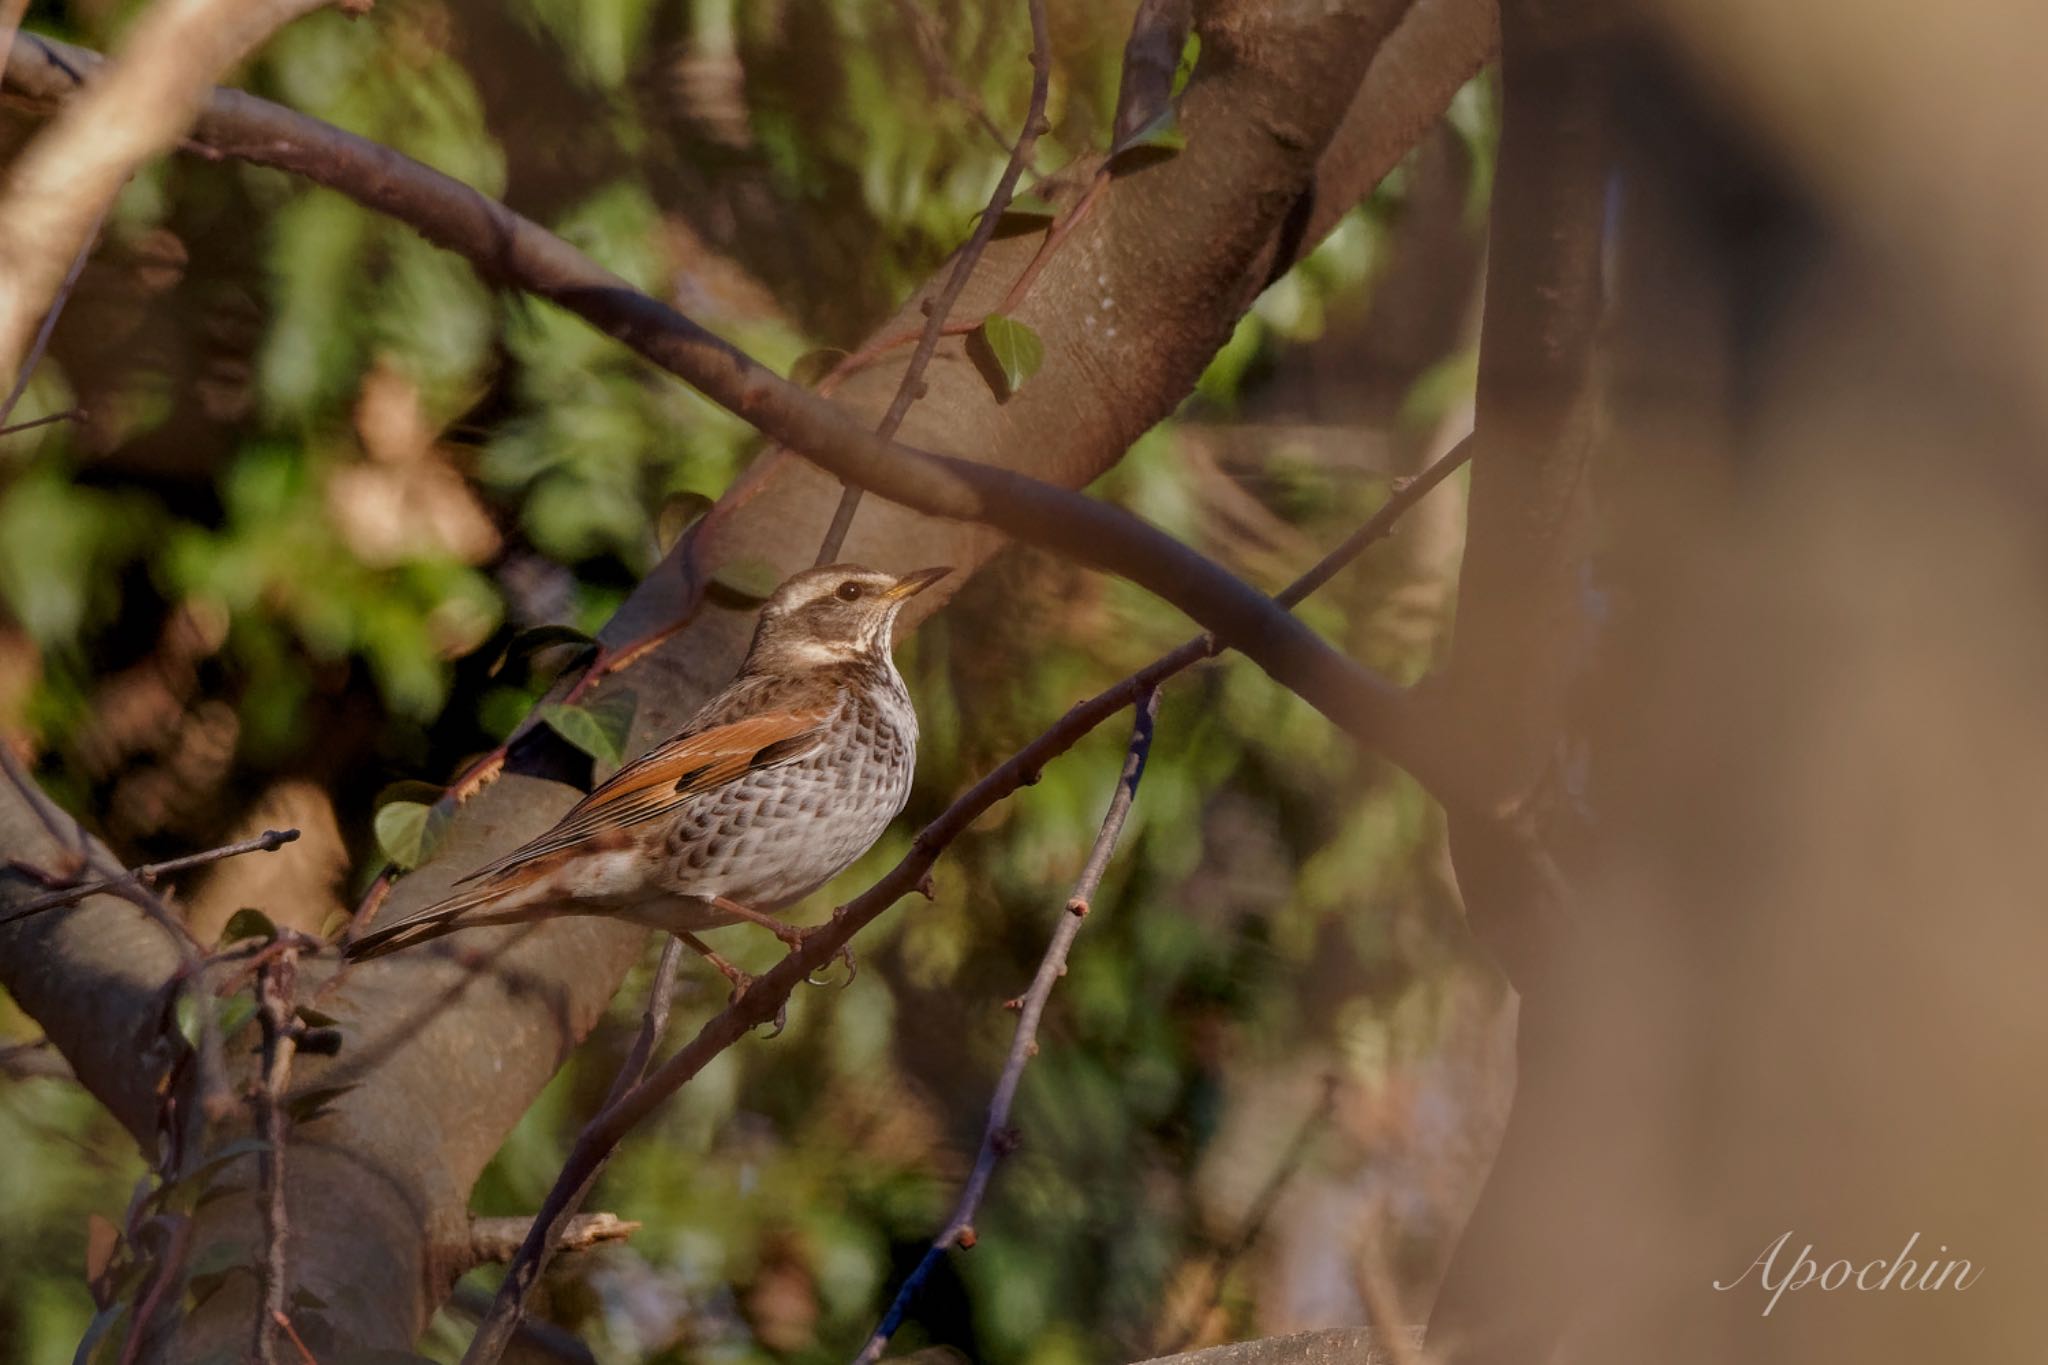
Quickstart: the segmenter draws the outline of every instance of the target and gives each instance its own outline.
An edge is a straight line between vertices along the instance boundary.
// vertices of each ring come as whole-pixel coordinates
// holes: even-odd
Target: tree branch
[[[0,928],[42,911],[75,904],[91,896],[137,887],[149,888],[161,877],[243,854],[255,852],[272,852],[300,838],[299,829],[265,830],[262,835],[198,853],[125,870],[119,874],[79,883],[38,896],[16,905],[0,919]]]
[[[287,1312],[287,1246],[290,1230],[284,1177],[286,1144],[291,1122],[284,1103],[299,1039],[299,1025],[295,1016],[298,936],[287,930],[257,971],[257,1013],[262,1039],[261,1077],[255,1089],[256,1125],[267,1147],[259,1156],[264,1254],[258,1264],[262,1293],[256,1316],[253,1342],[255,1358],[264,1365],[276,1365],[282,1333],[291,1327]]]
[[[1022,172],[1029,165],[1037,140],[1046,129],[1045,114],[1052,65],[1051,42],[1044,0],[1027,0],[1033,36],[1031,59],[1033,75],[1024,126],[986,206],[965,245],[958,251],[941,291],[924,305],[928,317],[894,397],[875,433],[884,440],[894,437],[909,409],[924,393],[923,377],[958,301],[1008,206]],[[864,491],[857,483],[844,483],[842,494],[815,561],[819,566],[837,561]]]
[[[1378,748],[1433,788],[1446,769],[1410,724],[1398,689],[1335,650],[1244,582],[1164,533],[1115,507],[1024,475],[886,441],[829,401],[795,386],[660,302],[639,293],[560,239],[471,189],[374,144],[227,90],[215,96],[231,116],[201,118],[198,139],[228,154],[290,169],[345,191],[471,259],[488,276],[560,303],[835,475],[925,514],[981,523],[1131,579],[1172,602],[1306,700],[1361,743]],[[1261,32],[1263,9],[1222,6],[1212,17],[1210,36],[1224,55],[1212,94],[1225,98],[1234,79],[1265,72],[1274,59],[1264,46],[1277,35],[1299,43],[1287,74],[1293,100],[1262,90],[1257,103],[1231,111],[1211,110],[1192,85],[1182,122],[1218,142],[1253,134],[1260,145],[1322,145],[1309,92],[1334,83],[1324,70],[1336,50],[1350,53],[1340,70],[1361,72],[1374,46],[1401,13],[1393,0],[1364,1],[1314,20],[1279,20],[1281,35]],[[54,63],[20,73],[10,60],[9,83],[43,95],[62,92],[70,81]],[[1345,101],[1323,95],[1324,112],[1333,117]]]
[[[510,1262],[532,1230],[534,1220],[520,1217],[475,1217],[470,1220],[470,1255],[474,1265]],[[608,1212],[578,1214],[569,1220],[555,1242],[559,1250],[579,1251],[606,1244],[628,1240],[643,1225]]]
[[[277,29],[327,0],[159,0],[130,29],[112,71],[79,96],[10,166],[0,190],[0,221],[8,225],[0,248],[0,378],[19,376],[36,323],[48,314],[69,264],[89,246],[91,235],[122,184],[141,162],[170,148],[185,131],[218,77]]]
[[[1062,754],[1109,717],[1151,694],[1162,681],[1220,650],[1214,638],[1201,635],[1069,711],[1054,726],[979,781],[918,833],[905,857],[863,894],[837,909],[826,923],[806,932],[803,943],[699,1029],[697,1035],[650,1076],[622,1090],[625,1072],[600,1111],[581,1131],[465,1360],[468,1365],[489,1365],[504,1348],[523,1311],[525,1299],[546,1267],[555,1234],[576,1212],[615,1147],[628,1131],[718,1055],[758,1026],[776,1020],[797,985],[843,952],[854,935],[904,896],[921,888],[943,850],[994,804],[1033,782],[1046,763]],[[1469,441],[1461,444],[1400,490],[1366,524],[1273,600],[1286,607],[1298,603],[1391,529],[1400,515],[1466,461]]]
[[[927,1277],[952,1246],[973,1247],[975,1240],[973,1222],[999,1162],[1017,1147],[1018,1136],[1009,1126],[1010,1112],[1026,1066],[1037,1052],[1036,1031],[1055,984],[1065,974],[1068,955],[1093,902],[1141,782],[1154,731],[1158,702],[1157,690],[1148,690],[1138,699],[1122,772],[1089,854],[1026,993],[1015,1003],[1020,1017],[989,1107],[982,1140],[974,1165],[951,1217],[901,1286],[873,1333],[855,1359],[855,1365],[874,1365],[882,1356]]]

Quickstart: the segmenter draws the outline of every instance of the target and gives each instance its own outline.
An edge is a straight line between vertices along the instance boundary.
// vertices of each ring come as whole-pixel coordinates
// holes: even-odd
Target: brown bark
[[[10,165],[0,192],[0,221],[8,225],[0,247],[0,388],[11,386],[29,351],[30,340],[74,259],[86,248],[117,191],[143,161],[168,149],[184,131],[213,82],[277,29],[327,0],[159,0],[134,24],[117,57],[119,78],[103,81],[78,99]],[[0,41],[12,42],[13,23],[0,24]]]
[[[1090,480],[1183,397],[1270,267],[1309,244],[1284,221],[1319,174],[1319,155],[1348,108],[1397,4],[1342,7],[1210,5],[1203,68],[1181,113],[1190,146],[1176,158],[1120,178],[1088,222],[1068,240],[1018,312],[1047,342],[1045,367],[1019,395],[1000,405],[956,345],[941,349],[905,436],[1070,488]],[[645,942],[641,932],[596,921],[469,935],[445,951],[409,954],[354,971],[322,997],[348,1034],[339,1058],[301,1064],[305,1085],[357,1084],[294,1138],[289,1171],[293,1282],[316,1291],[331,1308],[300,1328],[315,1351],[408,1345],[468,1255],[467,1191],[498,1143],[594,1021]],[[124,907],[92,901],[0,932],[0,977],[139,1135],[152,1119],[147,1078],[134,1075],[139,1048],[109,1048],[100,1040],[128,1031],[171,965],[168,945]],[[194,136],[224,152],[303,171],[403,218],[407,205],[439,213],[429,232],[500,279],[568,249],[527,224],[501,237],[509,216],[459,187],[408,180],[404,166],[241,94],[216,92]],[[1384,170],[1397,128],[1425,126],[1476,60],[1470,18],[1486,6],[1442,4],[1431,13],[1468,19],[1408,38],[1400,97],[1344,125],[1379,148],[1317,184],[1317,203],[1351,202]],[[708,604],[664,648],[605,685],[636,692],[635,748],[669,730],[731,672],[750,624],[743,616]],[[577,793],[517,766],[458,812],[436,861],[400,884],[384,914],[400,914],[441,891],[456,872],[544,828]],[[801,566],[825,524],[836,493],[828,476],[793,461],[720,525],[711,558],[759,557],[784,570]],[[988,529],[871,503],[855,523],[847,555],[886,567],[980,563],[999,541]],[[244,1340],[252,1300],[234,1279],[188,1323],[176,1353],[189,1358]],[[671,563],[648,578],[603,634],[621,644],[685,611],[684,588]],[[963,315],[988,306],[1036,245],[1029,238],[994,244],[968,291]],[[253,1239],[253,1202],[230,1197],[203,1209],[194,1254],[215,1241]],[[854,421],[870,422],[895,385],[900,359],[849,383],[841,402]],[[65,92],[33,53],[14,54],[8,87],[49,99]],[[0,835],[28,837],[27,816],[0,792]],[[655,305],[608,296],[626,333]],[[307,962],[303,980],[313,990],[332,972],[332,963]],[[567,277],[552,282],[570,303],[593,304]],[[731,360],[700,336],[679,343]],[[1420,59],[1438,33],[1440,65]]]

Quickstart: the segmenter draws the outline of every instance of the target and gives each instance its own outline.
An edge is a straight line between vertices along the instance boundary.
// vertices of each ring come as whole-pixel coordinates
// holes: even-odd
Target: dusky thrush
[[[747,656],[734,680],[693,715],[681,732],[622,767],[544,834],[460,880],[468,888],[345,946],[351,961],[375,957],[465,928],[588,913],[611,916],[677,933],[732,974],[691,932],[750,919],[791,940],[795,932],[771,917],[845,869],[874,843],[904,806],[911,786],[918,730],[911,699],[891,656],[892,624],[908,600],[950,572],[938,567],[898,577],[842,563],[803,571],[782,584],[763,606]]]

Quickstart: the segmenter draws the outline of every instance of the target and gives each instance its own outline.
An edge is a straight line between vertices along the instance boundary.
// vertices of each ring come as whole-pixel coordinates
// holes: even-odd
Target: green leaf
[[[196,1050],[199,1044],[204,1023],[204,1013],[208,1005],[195,990],[181,988],[174,1003],[173,1012],[176,1029],[187,1045]]]
[[[1198,66],[1201,52],[1201,37],[1199,32],[1190,32],[1185,42],[1172,84],[1170,97],[1176,99],[1182,94]]]
[[[219,1007],[217,1026],[223,1039],[232,1037],[254,1016],[257,1007],[253,996],[247,992],[238,992],[223,1000]]]
[[[277,929],[273,921],[259,909],[245,907],[236,911],[225,924],[219,939],[219,945],[223,946],[246,939],[257,938],[269,939],[276,937]]]
[[[1006,398],[1018,391],[1043,363],[1044,349],[1042,341],[1031,327],[1001,314],[990,314],[974,336],[993,363],[1000,380],[1000,394]]]
[[[391,801],[378,808],[374,816],[373,827],[378,844],[390,862],[409,871],[426,861],[438,839],[441,821],[435,818],[434,808],[418,801]]]
[[[1186,137],[1179,125],[1176,109],[1170,105],[1157,116],[1113,149],[1107,164],[1114,173],[1134,169],[1170,158],[1186,147]]]
[[[496,676],[506,667],[549,649],[567,645],[574,645],[584,648],[595,647],[596,641],[589,634],[574,627],[560,624],[549,624],[521,631],[514,635],[489,671],[489,676]]]
[[[636,708],[636,698],[631,691],[610,692],[584,704],[553,703],[540,708],[540,719],[564,739],[593,758],[615,764],[622,761],[624,744]]]

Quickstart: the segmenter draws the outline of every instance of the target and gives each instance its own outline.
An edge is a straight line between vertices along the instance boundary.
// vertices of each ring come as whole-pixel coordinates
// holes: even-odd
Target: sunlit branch
[[[1029,164],[1037,140],[1047,127],[1045,117],[1052,63],[1051,42],[1044,0],[1028,0],[1033,39],[1031,61],[1033,76],[1025,123],[992,195],[937,295],[926,301],[927,320],[890,405],[875,431],[885,440],[894,437],[910,407],[924,394],[923,376],[948,325],[952,309],[967,284],[1008,206],[1021,174]],[[857,483],[847,482],[816,558],[818,565],[836,562],[864,491]]]
[[[716,1057],[756,1027],[776,1020],[796,986],[841,954],[856,934],[907,894],[923,889],[939,855],[977,819],[1002,800],[1035,781],[1045,764],[1065,753],[1100,724],[1154,691],[1163,680],[1220,651],[1216,640],[1201,635],[1070,710],[1056,724],[981,779],[917,834],[908,853],[867,891],[836,910],[826,922],[805,932],[802,943],[702,1026],[693,1039],[648,1076],[622,1091],[617,1083],[606,1103],[582,1130],[509,1272],[487,1321],[492,1335],[486,1340],[482,1329],[465,1357],[466,1365],[488,1365],[509,1340],[527,1295],[545,1269],[553,1237],[577,1211],[614,1148],[633,1127]],[[1397,490],[1363,526],[1272,600],[1282,608],[1298,603],[1392,529],[1399,517],[1464,463],[1470,451],[1468,439]]]
[[[1122,772],[1086,862],[1065,905],[1029,988],[1016,1003],[1020,1015],[1010,1048],[992,1098],[976,1160],[951,1217],[908,1276],[855,1361],[855,1365],[875,1365],[902,1322],[925,1280],[952,1246],[971,1247],[975,1240],[973,1223],[999,1162],[1015,1148],[1017,1139],[1008,1122],[1025,1067],[1037,1051],[1036,1032],[1056,982],[1066,973],[1067,960],[1119,839],[1142,778],[1154,731],[1159,694],[1149,690],[1138,700]]]
[[[197,141],[225,154],[290,170],[342,191],[471,260],[489,280],[516,285],[571,310],[829,472],[912,509],[936,516],[984,524],[1137,582],[1176,605],[1364,744],[1378,748],[1431,786],[1455,778],[1437,737],[1420,732],[1401,689],[1347,657],[1222,566],[1120,508],[1009,470],[911,448],[882,438],[830,402],[791,383],[666,305],[641,293],[571,245],[471,188],[374,143],[238,92],[217,90],[194,132]],[[38,38],[19,42],[6,71],[9,88],[46,100],[67,98],[75,86],[72,70],[94,66],[92,54]]]

